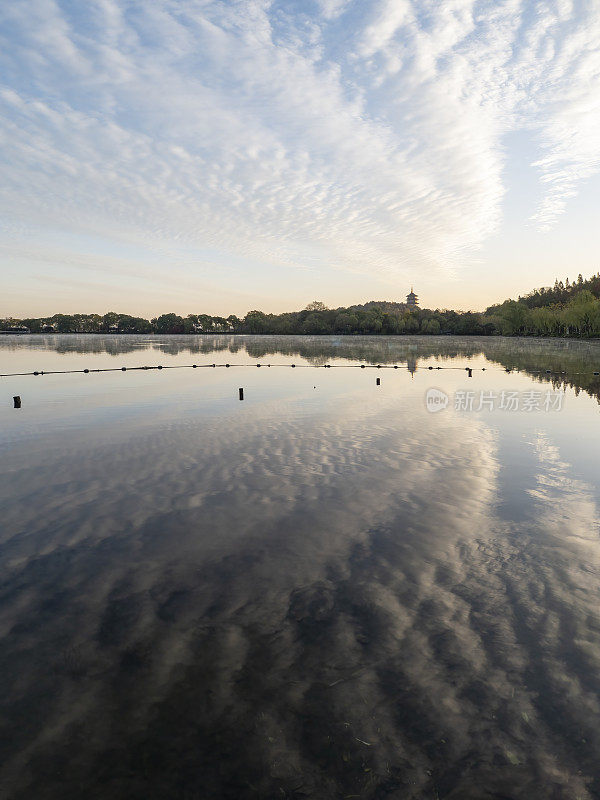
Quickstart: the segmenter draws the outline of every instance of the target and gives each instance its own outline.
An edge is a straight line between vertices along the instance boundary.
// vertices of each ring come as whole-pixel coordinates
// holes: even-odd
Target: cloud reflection
[[[521,525],[498,517],[498,435],[478,419],[430,417],[411,397],[381,399],[366,408],[350,396],[309,414],[292,414],[286,405],[270,403],[213,418],[163,419],[157,427],[112,433],[97,427],[83,440],[49,431],[41,441],[23,445],[2,468],[4,578],[1,589],[2,675],[7,700],[3,784],[14,798],[74,796],[131,798],[286,797],[594,798],[599,790],[595,773],[600,747],[597,722],[599,620],[594,539],[584,535],[598,515],[588,487],[569,478],[570,468],[539,438],[539,486],[527,501],[530,513]]]

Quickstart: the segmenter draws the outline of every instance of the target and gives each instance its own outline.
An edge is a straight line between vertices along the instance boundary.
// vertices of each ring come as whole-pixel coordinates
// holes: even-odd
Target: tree
[[[403,318],[405,332],[409,334],[413,333],[417,333],[419,329],[419,321],[416,315],[410,312],[405,314]]]
[[[422,332],[428,334],[432,335],[436,335],[440,333],[440,325],[437,319],[429,318],[424,320],[421,326]]]
[[[248,333],[263,333],[267,332],[267,318],[264,312],[254,310],[247,313],[244,319],[244,327]]]
[[[327,311],[328,308],[323,302],[315,300],[308,304],[304,310],[307,311]]]
[[[156,323],[156,332],[166,334],[179,334],[184,332],[184,321],[182,317],[173,313],[165,314],[157,318]]]
[[[202,332],[207,332],[212,331],[213,323],[213,319],[211,316],[204,314],[198,314],[197,317],[197,322]]]
[[[358,325],[358,319],[356,315],[343,312],[336,315],[335,320],[335,331],[339,333],[354,333]]]

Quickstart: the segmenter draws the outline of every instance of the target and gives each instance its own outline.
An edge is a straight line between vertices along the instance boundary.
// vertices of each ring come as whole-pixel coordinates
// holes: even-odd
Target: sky
[[[130,0],[22,0],[0,4],[0,317],[119,311],[148,317],[165,312],[242,315],[254,307],[269,312],[300,309],[316,298],[333,307],[372,300],[403,300],[412,285],[426,308],[477,309],[565,277],[588,276],[600,270],[596,231],[600,217],[600,1],[588,0]]]

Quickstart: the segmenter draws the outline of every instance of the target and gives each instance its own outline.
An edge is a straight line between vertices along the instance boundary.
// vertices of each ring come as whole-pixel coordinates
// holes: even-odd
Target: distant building
[[[413,308],[418,307],[418,296],[416,295],[411,286],[411,290],[406,298],[406,302],[408,306]]]

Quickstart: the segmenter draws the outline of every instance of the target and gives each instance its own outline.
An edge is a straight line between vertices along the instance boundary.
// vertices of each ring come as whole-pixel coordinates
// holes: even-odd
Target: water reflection
[[[0,352],[39,351],[51,353],[119,356],[138,353],[142,356],[150,352],[172,356],[184,355],[199,356],[230,354],[256,360],[279,355],[301,358],[314,365],[324,364],[334,358],[371,364],[404,364],[413,373],[426,361],[433,358],[440,364],[449,363],[455,358],[472,359],[482,355],[489,363],[526,373],[541,383],[551,383],[555,388],[566,386],[585,392],[600,401],[600,341],[489,337],[403,336],[388,337],[350,336],[248,336],[223,334],[194,336],[120,335],[111,336],[75,335],[4,336],[0,344]]]
[[[597,484],[581,463],[567,463],[542,422],[512,431],[476,416],[427,414],[409,376],[392,373],[402,391],[381,393],[368,403],[349,385],[337,382],[311,406],[284,395],[211,413],[143,410],[116,427],[92,416],[87,432],[67,433],[60,417],[46,418],[34,437],[18,436],[1,468],[3,579],[0,598],[4,708],[1,785],[10,798],[337,798],[592,798],[600,796],[598,698],[600,687]],[[286,341],[279,355],[355,358],[383,361],[385,344],[366,340],[351,344],[298,341]],[[517,488],[512,468],[526,454],[532,466],[529,485],[521,487],[519,517],[501,508],[504,493]],[[274,391],[288,375],[257,370]],[[243,343],[245,353],[275,344],[271,340]],[[197,385],[180,382],[176,390],[197,396]],[[552,364],[566,363],[559,349]]]

